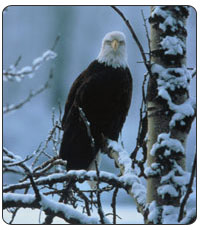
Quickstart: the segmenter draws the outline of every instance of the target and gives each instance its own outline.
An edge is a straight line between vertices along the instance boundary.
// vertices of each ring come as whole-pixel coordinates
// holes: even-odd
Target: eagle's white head
[[[122,32],[116,31],[112,31],[114,32],[107,33],[103,39],[102,44],[102,46],[99,54],[97,58],[98,62],[103,63],[104,63],[108,66],[112,66],[114,68],[123,67],[121,68],[126,68],[127,66],[127,61],[126,44],[126,40],[125,36]]]

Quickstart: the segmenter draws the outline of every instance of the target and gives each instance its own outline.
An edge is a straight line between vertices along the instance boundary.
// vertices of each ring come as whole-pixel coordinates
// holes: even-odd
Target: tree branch
[[[130,194],[133,198],[136,204],[138,209],[141,214],[145,215],[146,209],[145,207],[146,203],[146,190],[142,183],[140,179],[133,170],[132,167],[132,161],[128,154],[117,142],[109,140],[110,141],[104,140],[104,148],[102,149],[110,158],[114,159],[114,160],[116,164],[119,168],[122,176],[121,175],[120,180],[123,180],[125,184],[130,184],[130,186],[128,190],[129,196]],[[118,184],[114,185],[117,186],[117,185]]]
[[[183,218],[184,216],[184,208],[186,204],[190,194],[192,193],[192,187],[195,175],[196,168],[197,158],[197,153],[196,151],[193,163],[192,170],[189,183],[187,187],[187,190],[185,195],[181,203],[180,208],[178,220],[179,223]]]
[[[113,193],[112,201],[111,206],[113,210],[113,224],[116,224],[116,219],[117,215],[116,210],[116,199],[119,188],[117,187],[116,187]]]
[[[22,67],[22,69],[21,70],[17,70],[16,68],[19,63],[20,59],[21,61],[21,56],[18,58],[15,64],[10,66],[8,69],[9,70],[3,70],[3,77],[4,81],[8,81],[7,80],[11,81],[16,80],[16,81],[20,81],[26,76],[32,77],[37,70],[38,70],[42,63],[51,59],[54,59],[57,55],[54,51],[57,45],[60,38],[60,36],[59,34],[56,38],[54,43],[51,49],[46,51],[39,57],[33,60],[32,64],[29,66]]]
[[[151,68],[149,63],[146,58],[144,50],[136,34],[133,29],[133,28],[122,12],[115,6],[111,6],[111,8],[113,8],[121,17],[127,26],[129,30],[130,31],[132,36],[136,43],[139,49],[143,59],[145,65],[151,77],[152,74],[151,73]]]
[[[35,196],[36,195],[24,195],[20,194],[6,193],[8,194],[3,194],[3,209],[14,207],[32,208],[37,209],[42,209],[45,213],[49,215],[53,215],[55,217],[59,217],[66,221],[67,222],[73,224],[100,224],[100,223],[98,219],[93,217],[89,217],[83,214],[82,214],[66,205],[56,202],[46,198],[45,196],[41,195],[41,201],[38,201]]]
[[[51,175],[38,178],[40,179],[35,180],[35,184],[38,185],[53,185],[59,183],[67,182],[71,180],[73,180],[76,182],[82,183],[88,180],[94,181],[98,181],[97,176],[95,171],[75,170],[71,170],[67,173],[54,173]],[[123,177],[120,177],[120,178],[113,174],[107,172],[101,171],[99,176],[99,180],[102,182],[108,183],[108,184],[120,187],[120,188],[124,188],[125,190],[129,190],[131,186],[131,180],[130,182],[126,181]],[[10,192],[19,189],[24,189],[30,186],[30,182],[22,182],[22,183],[7,185],[9,186],[5,186],[4,185],[3,192]]]
[[[5,114],[13,111],[19,109],[36,96],[40,94],[44,91],[49,87],[49,83],[53,76],[52,71],[52,69],[49,76],[49,78],[45,84],[41,87],[35,91],[31,91],[29,95],[29,96],[19,103],[14,105],[8,105],[3,107],[3,113]]]

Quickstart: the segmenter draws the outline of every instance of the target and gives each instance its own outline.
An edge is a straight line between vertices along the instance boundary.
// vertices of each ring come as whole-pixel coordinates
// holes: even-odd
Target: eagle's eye
[[[124,45],[126,43],[122,40],[118,42],[121,44],[119,45]]]

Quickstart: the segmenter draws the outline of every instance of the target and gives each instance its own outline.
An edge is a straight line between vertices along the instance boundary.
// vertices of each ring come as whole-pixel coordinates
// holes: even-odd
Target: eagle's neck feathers
[[[118,53],[116,54],[112,52],[104,53],[105,52],[100,52],[97,58],[97,60],[99,63],[103,63],[107,66],[112,66],[114,68],[121,68],[119,67],[126,68],[127,66],[127,59],[125,55],[123,54]]]

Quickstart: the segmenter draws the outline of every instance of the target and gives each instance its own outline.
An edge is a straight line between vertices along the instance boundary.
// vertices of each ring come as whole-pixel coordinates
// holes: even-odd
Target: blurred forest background
[[[127,28],[121,18],[108,6],[8,6],[3,13],[3,68],[7,69],[10,65],[15,63],[18,57],[22,56],[18,69],[22,67],[30,65],[34,59],[40,56],[47,50],[51,48],[58,34],[62,35],[55,51],[58,55],[56,59],[45,62],[37,72],[34,77],[25,79],[21,82],[3,82],[3,105],[15,104],[26,98],[31,90],[37,89],[46,82],[49,76],[49,71],[53,67],[54,76],[50,83],[51,87],[33,99],[22,108],[14,112],[4,115],[3,120],[3,143],[9,150],[22,156],[22,157],[32,153],[38,146],[41,142],[45,140],[51,128],[52,107],[58,112],[58,103],[60,102],[63,110],[68,93],[73,82],[76,78],[98,55],[101,45],[102,39],[106,33],[114,30],[118,30],[124,32],[127,38],[128,61],[133,79],[133,93],[132,102],[128,116],[122,132],[122,139],[126,150],[131,153],[135,146],[139,121],[139,111],[142,98],[141,89],[144,74],[146,70],[143,63],[139,63],[142,59],[140,53]],[[146,52],[148,52],[148,45],[141,10],[143,10],[145,17],[148,18],[150,14],[150,6],[119,6],[124,14],[130,21]],[[196,68],[196,11],[190,7],[190,15],[187,21],[187,28],[188,32],[187,43],[187,67],[192,68]],[[196,141],[196,125],[194,121],[188,140],[187,149],[187,169],[190,170],[195,151]],[[114,171],[114,165],[110,159],[103,155],[103,160],[101,169],[107,171]],[[191,95],[196,97],[196,77],[191,80]],[[13,183],[15,179],[12,174],[4,183]],[[119,201],[127,202],[129,199],[126,195],[126,201],[123,195],[119,197]]]

